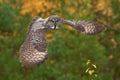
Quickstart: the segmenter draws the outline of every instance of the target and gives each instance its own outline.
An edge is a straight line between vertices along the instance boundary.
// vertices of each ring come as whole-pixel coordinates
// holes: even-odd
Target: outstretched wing
[[[99,23],[91,21],[75,21],[63,20],[63,23],[66,24],[67,24],[80,31],[83,33],[88,34],[88,35],[95,34],[99,33],[104,30],[104,29],[103,25],[100,25]]]
[[[40,31],[41,32],[30,33],[27,37],[25,41],[20,48],[20,52],[19,50],[20,55],[19,58],[21,62],[24,66],[29,67],[41,64],[42,63],[47,59],[47,47],[46,49],[47,45],[45,37],[45,33],[44,33]]]
[[[45,35],[46,31],[45,30],[40,28],[41,29],[29,29],[29,31],[26,39],[20,48],[19,52],[19,56],[20,62],[21,62],[23,66],[30,67],[38,65],[44,62],[47,58],[47,44]],[[29,28],[33,28],[34,27],[31,27]],[[31,25],[32,26],[33,22]],[[39,24],[40,26],[40,23]]]

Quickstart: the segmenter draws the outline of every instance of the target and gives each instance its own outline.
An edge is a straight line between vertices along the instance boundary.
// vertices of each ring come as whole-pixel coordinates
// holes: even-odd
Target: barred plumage
[[[42,63],[47,59],[47,44],[45,36],[46,30],[42,29],[44,28],[41,29],[41,27],[44,27],[40,24],[41,22],[37,24],[39,25],[33,26],[35,25],[34,22],[35,24],[37,19],[38,21],[38,19],[37,17],[35,21],[35,18],[32,20],[32,24],[30,26],[26,40],[24,42],[20,48],[19,52],[20,54],[20,58],[19,56],[20,60],[20,62],[24,65],[22,66],[30,67],[41,64]],[[37,27],[40,25],[40,28]]]
[[[33,19],[30,24],[29,27],[29,29],[28,34],[26,39],[20,48],[19,52],[20,54],[20,61],[24,66],[29,67],[35,66],[40,64],[44,62],[47,58],[48,54],[47,56],[47,47],[46,36],[45,38],[46,31],[54,29],[59,29],[59,28],[61,24],[65,24],[69,25],[77,30],[78,30],[85,34],[92,35],[90,34],[95,34],[99,33],[104,30],[104,27],[96,22],[90,21],[81,21],[83,20],[75,21],[66,20],[62,18],[61,18],[58,16],[51,16],[49,17],[44,19],[37,17],[33,18]]]
[[[103,25],[100,24],[96,22],[91,21],[87,21],[83,20],[75,21],[63,20],[63,23],[69,25],[77,30],[78,30],[83,33],[86,34],[91,35],[99,33],[103,31],[104,29]]]

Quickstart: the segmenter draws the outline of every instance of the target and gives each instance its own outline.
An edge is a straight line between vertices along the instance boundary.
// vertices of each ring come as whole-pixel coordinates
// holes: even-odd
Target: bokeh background
[[[120,0],[0,0],[0,80],[120,80]],[[27,32],[28,25],[32,18],[36,16],[38,16],[44,18],[45,18],[51,15],[58,15],[66,19],[73,20],[89,20],[96,21],[102,24],[106,27],[106,30],[98,35],[90,36],[82,34],[79,32],[68,26],[64,25],[58,30],[48,32],[46,36],[47,36],[48,46],[48,55],[49,57],[47,61],[43,64],[38,67],[35,67],[31,69],[23,67],[21,65],[19,61],[19,53],[18,53],[20,45],[22,44],[25,39]]]

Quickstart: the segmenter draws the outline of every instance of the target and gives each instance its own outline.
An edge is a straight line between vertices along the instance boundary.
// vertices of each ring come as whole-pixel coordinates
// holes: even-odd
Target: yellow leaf
[[[90,68],[87,68],[85,72],[87,73],[88,72]]]
[[[91,65],[95,68],[96,68],[96,65],[94,64]]]
[[[87,65],[91,63],[91,60],[88,60],[86,63]]]
[[[93,75],[96,77],[98,77],[98,75],[96,74]]]
[[[89,75],[91,75],[96,71],[92,70],[90,70],[88,71]]]

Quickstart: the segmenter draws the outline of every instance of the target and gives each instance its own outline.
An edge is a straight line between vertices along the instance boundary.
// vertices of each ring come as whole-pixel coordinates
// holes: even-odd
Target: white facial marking
[[[50,27],[53,29],[54,29],[55,26]]]

